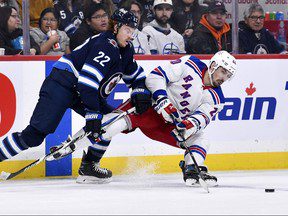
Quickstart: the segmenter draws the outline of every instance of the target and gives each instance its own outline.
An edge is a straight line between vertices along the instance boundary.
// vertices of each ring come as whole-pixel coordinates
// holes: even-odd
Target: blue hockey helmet
[[[111,19],[115,21],[121,25],[126,25],[133,28],[137,28],[138,26],[138,20],[136,16],[131,12],[126,10],[127,9],[121,8],[115,11],[111,17]]]

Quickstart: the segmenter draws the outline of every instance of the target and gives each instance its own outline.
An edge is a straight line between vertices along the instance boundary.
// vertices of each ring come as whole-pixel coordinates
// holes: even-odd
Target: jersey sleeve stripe
[[[87,72],[93,75],[97,78],[98,82],[100,83],[104,76],[103,75],[97,68],[92,66],[88,64],[84,64],[83,68],[82,69],[82,70]]]
[[[71,24],[67,26],[64,30],[65,32],[69,33],[73,33],[76,29],[77,28],[73,25],[75,24]]]
[[[155,74],[161,76],[164,78],[165,78],[167,84],[168,82],[169,84],[169,80],[167,76],[165,71],[164,71],[160,66],[156,68],[150,73]]]
[[[156,101],[159,96],[166,96],[167,98],[167,94],[166,90],[162,89],[160,89],[156,91],[152,94],[153,99]]]
[[[72,62],[68,59],[63,56],[53,65],[57,68],[65,70],[66,68],[67,70],[67,66],[70,68],[68,68],[70,71],[71,73],[72,71],[77,78],[79,77],[79,73],[75,67],[74,66]],[[64,64],[61,64],[62,63]]]
[[[215,104],[220,104],[220,102],[221,104],[220,99],[217,93],[217,92],[212,89],[207,90],[209,91],[212,96],[214,103]]]
[[[210,120],[208,116],[204,113],[200,111],[197,111],[192,114],[197,114],[202,116],[204,118],[205,122],[205,123],[207,126],[210,122]]]
[[[144,72],[143,68],[142,67],[138,65],[138,67],[135,72],[134,72],[130,75],[125,74],[123,75],[123,79],[128,80],[134,79],[136,77],[143,72]]]
[[[80,76],[81,77],[85,77],[91,80],[92,81],[93,81],[99,85],[101,83],[97,81],[99,80],[92,74],[85,71],[81,71]]]
[[[185,63],[187,65],[192,68],[195,72],[200,78],[201,80],[202,78],[202,73],[198,66],[192,61],[188,59]]]
[[[135,73],[134,73],[132,78],[132,75],[128,76],[127,75],[123,75],[123,77],[122,77],[124,81],[127,85],[131,85],[134,81],[142,79],[146,77],[146,76],[142,67],[139,67]]]
[[[87,77],[80,76],[78,82],[83,84],[84,85],[91,87],[97,90],[99,89],[99,86],[96,82],[95,84],[95,80],[92,80]]]

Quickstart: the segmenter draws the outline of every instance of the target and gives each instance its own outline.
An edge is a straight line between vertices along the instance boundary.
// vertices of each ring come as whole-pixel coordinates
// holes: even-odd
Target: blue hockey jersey
[[[79,91],[81,99],[87,108],[95,111],[99,111],[99,102],[103,99],[107,98],[121,79],[122,77],[128,88],[134,88],[139,86],[144,87],[146,77],[143,68],[137,64],[133,57],[134,53],[134,49],[132,45],[128,45],[124,48],[118,47],[115,36],[112,32],[108,31],[94,36],[88,39],[80,46],[74,49],[72,53],[61,57],[53,66],[61,70],[67,71],[67,73],[73,73],[78,80],[77,89]]]

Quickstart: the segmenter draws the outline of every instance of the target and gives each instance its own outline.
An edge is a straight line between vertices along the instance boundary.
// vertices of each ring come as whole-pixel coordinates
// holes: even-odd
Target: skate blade
[[[194,179],[187,179],[185,183],[187,185],[185,186],[194,187],[201,187],[200,183]],[[211,180],[207,180],[205,181],[208,187],[217,187],[218,185],[217,181]]]
[[[218,185],[217,181],[213,180],[205,180],[205,182],[206,182],[208,187],[217,187]]]
[[[191,187],[195,187],[199,186],[199,183],[197,183],[197,180],[193,179],[186,179],[186,183],[185,181],[186,186]]]
[[[76,183],[83,184],[106,184],[111,182],[112,181],[112,177],[110,178],[99,178],[91,176],[85,176],[79,175],[76,180]]]

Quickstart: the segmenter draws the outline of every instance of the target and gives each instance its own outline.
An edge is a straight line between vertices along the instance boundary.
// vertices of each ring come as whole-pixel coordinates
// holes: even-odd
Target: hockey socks
[[[29,148],[25,143],[21,137],[21,133],[15,132],[17,133],[13,133],[5,138],[5,139],[1,141],[0,146],[0,162],[11,158],[16,155],[22,151],[27,149]]]

